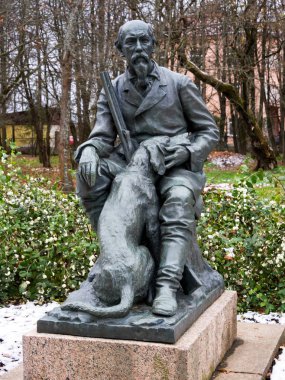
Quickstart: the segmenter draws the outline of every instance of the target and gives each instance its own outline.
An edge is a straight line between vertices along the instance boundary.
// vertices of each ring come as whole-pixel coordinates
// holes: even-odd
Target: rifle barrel
[[[101,78],[105,92],[106,96],[110,109],[120,140],[122,144],[127,163],[131,160],[131,155],[127,139],[129,133],[126,126],[119,104],[117,97],[108,72],[106,71],[100,73]]]

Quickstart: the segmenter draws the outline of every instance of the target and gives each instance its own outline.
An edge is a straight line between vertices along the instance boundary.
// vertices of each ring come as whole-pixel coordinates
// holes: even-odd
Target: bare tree
[[[7,60],[5,34],[5,24],[7,24],[7,9],[6,11],[5,6],[1,1],[0,6],[0,80],[1,94],[4,94],[7,88]],[[2,117],[0,117],[0,144],[7,150],[6,141],[6,129],[4,123],[3,124],[4,119],[3,117],[6,113],[6,102],[7,98],[2,95],[0,99],[0,116],[2,113]]]
[[[72,63],[74,52],[75,37],[76,31],[76,26],[80,11],[82,8],[82,0],[76,0],[73,4],[68,22],[64,44],[63,53],[61,64],[62,70],[62,89],[61,100],[60,135],[59,153],[60,163],[60,173],[63,190],[69,192],[73,190],[73,183],[70,170],[72,169],[69,139],[70,133],[70,94],[72,71]]]
[[[2,115],[12,108],[16,110],[30,110],[31,120],[36,132],[40,158],[45,166],[49,166],[49,128],[50,124],[49,107],[61,107],[61,165],[63,181],[71,188],[71,180],[68,175],[71,166],[68,138],[72,132],[76,144],[86,141],[96,117],[96,104],[101,88],[100,71],[108,69],[113,77],[123,72],[125,64],[114,49],[114,42],[120,25],[131,18],[139,18],[152,24],[158,41],[154,53],[154,59],[160,64],[188,75],[190,71],[205,100],[212,106],[221,131],[220,149],[226,149],[228,142],[227,126],[231,121],[235,150],[246,154],[246,148],[261,143],[261,147],[251,148],[263,167],[275,166],[274,159],[269,152],[265,159],[260,152],[269,143],[274,149],[279,125],[281,150],[285,158],[284,120],[285,116],[284,42],[285,38],[283,14],[285,6],[281,0],[271,2],[267,0],[231,0],[227,1],[197,0],[148,0],[143,2],[136,0],[69,0],[12,0],[0,5],[0,88],[0,111]],[[238,98],[230,103],[231,96],[216,85],[211,85],[192,69],[181,65],[180,49],[181,41],[185,42],[185,51],[195,65],[221,83],[229,84]],[[279,110],[274,123],[272,117],[272,108]],[[1,145],[5,144],[5,128],[2,128]]]
[[[243,99],[239,95],[235,87],[228,83],[225,83],[202,71],[192,62],[186,59],[185,53],[181,53],[180,59],[184,67],[198,77],[202,81],[214,87],[228,98],[235,108],[243,120],[247,129],[247,132],[251,140],[251,146],[257,160],[257,165],[256,169],[260,168],[267,169],[272,169],[277,166],[277,161],[273,151],[269,145],[267,140],[263,134],[258,122],[253,113],[245,104]]]

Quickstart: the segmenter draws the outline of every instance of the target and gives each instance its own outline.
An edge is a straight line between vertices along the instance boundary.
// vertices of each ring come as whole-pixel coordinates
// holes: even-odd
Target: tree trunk
[[[226,98],[222,93],[218,92],[219,103],[220,107],[220,117],[219,124],[220,134],[220,138],[218,144],[218,149],[222,151],[227,150],[227,135],[226,112]],[[217,73],[218,77],[225,81],[226,72],[225,68],[226,54],[226,41],[223,37],[222,44],[223,42],[222,51],[222,63],[220,57],[220,45],[218,39],[215,41],[216,47],[216,52],[215,50],[216,58],[216,62],[215,62],[217,69]]]
[[[35,99],[37,107],[37,115],[34,115],[34,119],[36,130],[37,137],[39,140],[39,158],[44,167],[51,168],[50,157],[48,152],[48,148],[49,138],[48,136],[49,132],[49,128],[47,124],[46,137],[44,139],[44,131],[45,111],[42,106],[42,87],[43,83],[42,72],[42,67],[41,52],[39,47],[37,47],[37,63],[38,67],[37,78],[37,86],[36,99]],[[38,0],[37,0],[36,5],[36,13],[37,19],[35,39],[39,42],[41,41],[39,19],[40,21],[40,5]],[[33,111],[32,115],[35,113]],[[48,119],[47,122],[48,125]]]
[[[72,179],[71,174],[72,167],[70,145],[69,141],[70,131],[70,93],[71,81],[72,63],[72,59],[71,55],[69,51],[65,51],[64,54],[61,65],[62,71],[62,91],[60,107],[61,111],[60,118],[59,148],[59,157],[60,175],[63,191],[68,192],[72,192],[74,188]]]
[[[44,141],[43,130],[43,115],[42,117],[43,110],[41,107],[37,107],[34,100],[29,83],[25,75],[25,64],[22,58],[21,61],[23,79],[22,79],[27,100],[28,100],[29,108],[31,119],[31,124],[34,126],[36,134],[36,144],[38,148],[40,162],[43,164],[43,167],[51,167],[47,154],[46,146]]]
[[[280,145],[282,157],[282,161],[285,165],[285,45],[283,45],[283,64],[281,70],[282,73],[280,83],[281,81],[280,98],[280,109],[281,107],[280,114],[281,114],[280,119]]]
[[[233,134],[234,150],[235,153],[239,153],[239,149],[237,135],[237,119],[236,114],[234,110],[234,108],[232,104],[230,104],[230,108],[231,118]]]
[[[71,152],[69,140],[70,132],[70,92],[72,76],[72,47],[74,43],[74,37],[79,11],[82,6],[82,0],[77,0],[74,5],[69,18],[64,46],[63,57],[61,62],[62,76],[62,91],[60,107],[61,111],[60,122],[60,134],[59,151],[60,173],[63,191],[68,192],[72,192],[74,189],[71,174],[72,167]]]
[[[267,86],[267,96],[265,100],[265,104],[266,116],[267,121],[266,123],[269,140],[272,148],[275,154],[277,154],[277,149],[274,135],[273,130],[272,119],[272,115],[270,111],[270,90],[269,77],[269,73],[268,71]]]
[[[262,132],[254,115],[250,109],[246,109],[243,101],[234,87],[230,83],[225,83],[202,71],[191,61],[187,60],[185,52],[181,52],[180,59],[182,65],[202,81],[207,84],[213,86],[216,90],[221,92],[231,102],[235,109],[243,120],[248,135],[250,139],[252,151],[257,161],[257,165],[256,169],[261,168],[269,170],[277,166],[277,161],[274,153]]]
[[[0,74],[0,93],[2,94],[4,93],[7,86],[7,58],[5,53],[6,51],[5,41],[4,34],[5,36],[4,29],[4,22],[0,22],[0,69],[1,67]],[[5,96],[1,96],[0,109],[0,144],[6,151],[7,149],[7,141],[6,128],[4,120],[4,116],[6,113],[6,98]],[[2,13],[6,10],[1,8],[4,6],[2,5],[0,9]]]

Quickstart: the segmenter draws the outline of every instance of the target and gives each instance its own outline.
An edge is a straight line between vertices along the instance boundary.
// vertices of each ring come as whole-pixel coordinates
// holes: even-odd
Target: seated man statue
[[[218,140],[218,130],[213,118],[207,109],[197,88],[188,77],[159,66],[151,58],[154,47],[155,40],[151,26],[143,21],[135,20],[124,23],[119,32],[116,47],[126,60],[127,66],[126,72],[112,81],[133,146],[133,151],[143,142],[156,136],[167,136],[172,137],[186,134],[188,138],[164,148],[166,171],[156,183],[156,189],[160,202],[159,218],[161,231],[161,241],[160,260],[155,282],[155,296],[152,307],[152,313],[167,316],[175,315],[177,308],[177,295],[187,258],[191,252],[191,241],[195,227],[195,221],[201,211],[201,193],[205,184],[205,177],[203,173],[203,163]],[[79,147],[76,153],[76,159],[79,163],[77,182],[77,191],[93,227],[96,231],[99,216],[110,191],[112,180],[128,165],[120,146],[115,146],[117,133],[104,91],[102,91],[98,101],[96,122],[88,140]]]

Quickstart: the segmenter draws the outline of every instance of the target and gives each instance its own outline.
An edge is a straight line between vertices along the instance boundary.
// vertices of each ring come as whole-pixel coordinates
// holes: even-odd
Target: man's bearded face
[[[151,37],[148,32],[147,28],[141,28],[137,29],[129,30],[124,33],[122,48],[122,52],[126,59],[129,67],[136,74],[139,79],[144,79],[147,75],[150,70],[151,66],[151,61],[150,57],[153,50],[153,41]]]

